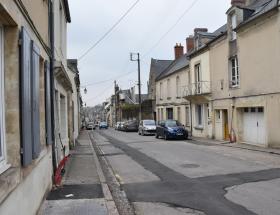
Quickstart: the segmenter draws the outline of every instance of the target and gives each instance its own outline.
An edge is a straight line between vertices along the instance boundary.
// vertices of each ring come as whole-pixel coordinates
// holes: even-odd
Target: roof
[[[151,73],[154,73],[156,78],[173,62],[172,60],[163,60],[153,59],[152,57],[151,61],[151,65],[150,70]]]
[[[250,11],[250,12],[246,20],[241,23],[239,27],[249,22],[266,13],[279,6],[279,0],[255,0],[250,4],[245,7],[244,7],[240,9],[244,9]]]
[[[210,36],[211,34],[211,40],[207,42],[208,43],[202,45],[199,49],[191,51],[192,52],[188,53],[188,56],[191,56],[196,54],[202,51],[206,48],[213,42],[218,38],[223,35],[227,32],[227,24],[224,25],[220,27],[212,33],[208,33]],[[199,33],[201,33],[200,31]]]
[[[68,23],[71,23],[71,18],[69,6],[68,0],[63,0],[64,6],[66,17],[66,19]]]
[[[156,79],[156,81],[158,81],[177,72],[182,69],[188,66],[189,66],[189,62],[187,54],[184,54],[184,55],[177,59],[173,61],[172,62]]]

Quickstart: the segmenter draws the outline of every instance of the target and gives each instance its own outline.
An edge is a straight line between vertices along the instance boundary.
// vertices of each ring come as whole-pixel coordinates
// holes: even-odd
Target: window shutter
[[[51,87],[50,70],[50,65],[48,61],[46,61],[44,65],[45,75],[45,105],[46,129],[46,141],[47,145],[51,145],[52,143],[52,134],[51,117]]]
[[[34,159],[38,158],[41,149],[40,138],[40,86],[40,51],[37,45],[32,41],[31,43],[32,45],[31,54],[32,52],[31,65],[32,65],[31,70],[31,82],[32,114],[32,158]]]
[[[21,91],[21,141],[22,151],[21,149],[22,157],[22,162],[23,166],[29,165],[32,161],[32,138],[31,134],[32,126],[31,122],[32,116],[31,111],[32,113],[31,106],[31,92],[30,88],[31,72],[31,40],[26,30],[22,26],[21,37],[21,56],[20,75],[21,81],[20,85]]]

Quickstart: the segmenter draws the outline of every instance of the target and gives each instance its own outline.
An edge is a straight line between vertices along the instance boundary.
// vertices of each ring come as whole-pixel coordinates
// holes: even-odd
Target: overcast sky
[[[197,2],[193,0],[141,0],[136,6],[108,37],[79,62],[81,85],[83,86],[117,77],[132,72],[128,75],[117,79],[117,82],[122,89],[126,89],[137,85],[137,66],[136,62],[129,62],[129,52],[139,52],[142,56],[146,54],[176,21],[193,2],[196,2],[192,8],[169,34],[163,39],[159,45],[155,48],[141,61],[142,77],[142,92],[147,92],[147,84],[149,72],[150,58],[161,59],[174,59],[174,45],[181,42],[185,47],[185,38],[192,33],[194,28],[199,27],[206,27],[212,32],[227,22],[225,13],[230,5],[230,0],[218,0],[214,1],[204,0],[198,0]],[[68,58],[78,58],[106,32],[127,10],[136,0],[69,0],[72,22],[68,27]],[[93,106],[101,103],[111,96],[113,92],[113,81],[87,86],[88,94],[82,95],[85,103],[89,106]]]

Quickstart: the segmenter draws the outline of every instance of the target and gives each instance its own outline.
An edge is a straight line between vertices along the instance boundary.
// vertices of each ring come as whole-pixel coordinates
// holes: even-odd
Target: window
[[[177,119],[180,123],[181,121],[181,108],[179,107],[177,107]]]
[[[231,29],[230,27],[231,33],[230,37],[231,35],[231,40],[234,41],[232,40],[236,40],[236,32],[234,30],[237,26],[237,18],[236,14],[232,14],[234,15],[231,15],[230,19],[231,25]]]
[[[171,87],[170,83],[170,79],[168,79],[167,82],[167,98],[170,99],[170,93],[171,91],[170,87]]]
[[[186,107],[186,126],[190,126],[190,108],[188,107]]]
[[[195,82],[196,85],[195,90],[196,88],[196,93],[199,94],[201,93],[201,68],[200,64],[196,64],[198,65],[195,65],[195,80],[196,84]]]
[[[162,90],[162,81],[160,84],[160,99],[161,101],[163,97],[162,92],[163,88]]]
[[[236,87],[239,86],[240,82],[239,71],[238,59],[237,56],[235,57],[231,59],[230,59],[231,75],[231,85],[232,87]]]
[[[180,98],[181,96],[181,89],[180,91],[181,86],[179,85],[181,85],[180,81],[180,77],[178,75],[176,78],[176,92],[177,98]]]
[[[166,115],[167,113],[167,119],[169,120],[173,120],[173,108],[168,108],[166,109],[167,111]]]
[[[220,122],[221,120],[221,110],[216,110],[216,122]]]
[[[196,105],[196,123],[197,127],[203,127],[203,106],[201,105]]]
[[[5,170],[7,166],[6,163],[6,156],[5,139],[5,135],[4,137],[5,131],[5,123],[4,118],[5,120],[4,109],[4,103],[5,105],[4,96],[4,79],[3,58],[4,47],[3,40],[3,29],[4,28],[0,27],[0,174]]]
[[[263,113],[264,112],[264,108],[262,107],[258,107],[258,111],[259,113]]]

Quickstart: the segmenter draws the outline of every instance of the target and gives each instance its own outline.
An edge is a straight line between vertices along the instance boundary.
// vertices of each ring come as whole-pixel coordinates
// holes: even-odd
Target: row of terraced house
[[[186,126],[191,133],[193,137],[209,138],[219,140],[228,140],[265,147],[271,147],[280,148],[280,57],[280,23],[279,0],[232,0],[230,8],[226,11],[227,23],[212,33],[206,28],[196,28],[193,34],[186,39],[186,54],[181,44],[175,44],[175,60],[162,60],[152,59],[150,71],[149,89],[149,95],[153,102],[154,115],[156,120],[176,119]]]
[[[59,164],[68,153],[70,148],[74,145],[79,131],[80,123],[79,111],[80,113],[79,73],[77,66],[77,60],[67,60],[67,26],[71,21],[68,0],[0,0],[0,214],[21,214],[25,215],[36,214],[45,196],[52,187],[55,172]]]

